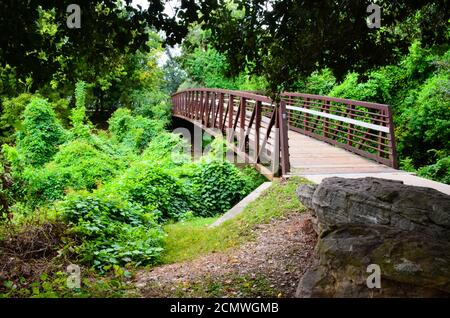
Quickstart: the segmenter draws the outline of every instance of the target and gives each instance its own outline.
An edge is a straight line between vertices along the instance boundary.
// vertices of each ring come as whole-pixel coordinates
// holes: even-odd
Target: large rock
[[[308,208],[312,209],[317,217],[321,230],[325,230],[339,225],[351,223],[371,225],[376,224],[389,226],[399,229],[410,231],[417,231],[429,234],[434,237],[450,238],[450,197],[434,189],[405,185],[400,181],[375,178],[349,179],[333,177],[324,179],[322,183],[315,187],[308,185],[302,185],[298,188],[297,193],[300,199]]]
[[[389,297],[393,296],[412,297],[433,297],[450,295],[450,197],[432,189],[404,185],[402,182],[373,178],[355,179],[327,178],[318,186],[303,185],[298,188],[297,194],[304,204],[311,209],[317,220],[319,239],[316,249],[318,256],[317,264],[304,275],[298,287],[297,297]],[[381,270],[381,288],[369,289],[366,282],[368,276],[367,267],[371,264],[377,264]]]

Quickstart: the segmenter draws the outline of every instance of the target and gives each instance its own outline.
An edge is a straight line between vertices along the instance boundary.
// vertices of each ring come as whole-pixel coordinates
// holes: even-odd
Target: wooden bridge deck
[[[349,178],[375,177],[402,181],[406,184],[432,188],[450,195],[450,185],[445,184],[422,178],[410,173],[392,168],[368,159],[362,157],[345,150],[315,139],[290,130],[289,135],[290,158],[291,172],[285,177],[294,176],[301,176],[315,183],[319,183],[325,178],[334,176]]]
[[[290,160],[291,169],[290,174],[297,175],[321,174],[336,173],[382,173],[398,171],[391,168],[342,149],[293,131],[289,130],[288,136],[289,140]]]

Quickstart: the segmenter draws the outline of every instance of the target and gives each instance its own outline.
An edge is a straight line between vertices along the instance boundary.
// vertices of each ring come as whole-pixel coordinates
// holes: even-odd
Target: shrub
[[[405,158],[400,160],[399,167],[400,165],[400,169],[405,171],[412,172],[416,172],[416,168],[414,166],[412,159],[408,157]]]
[[[234,165],[226,161],[217,160],[219,161],[203,161],[198,164],[192,178],[192,187],[200,208],[197,212],[197,215],[206,217],[216,215],[224,212],[228,210],[248,193],[248,189],[246,186],[246,179]]]
[[[52,161],[43,167],[39,168],[29,168],[25,170],[24,175],[27,185],[27,190],[29,203],[33,206],[47,202],[61,199],[68,188],[76,190],[92,190],[96,188],[98,184],[108,181],[116,174],[124,168],[124,164],[119,161],[100,151],[84,141],[76,140],[60,147],[60,151],[57,153]]]
[[[354,72],[349,72],[346,76],[342,82],[334,87],[330,92],[330,96],[343,98],[354,99],[361,99],[361,94],[355,89],[358,85],[358,81],[359,77],[358,73]]]
[[[190,147],[180,135],[166,132],[163,132],[158,135],[149,143],[142,155],[143,160],[149,160],[154,163],[158,163],[158,164],[173,168],[178,165],[190,161]]]
[[[443,183],[450,184],[450,155],[439,160],[434,164],[422,167],[418,171],[418,175],[427,178]]]
[[[85,99],[86,101],[86,82],[80,81],[76,83],[75,93],[76,107],[73,109],[70,117],[72,125],[72,131],[73,137],[86,138],[90,138],[90,124],[87,119],[86,114]]]
[[[191,53],[189,53],[183,61],[183,65],[190,78],[195,82],[200,83],[205,87],[231,89],[236,89],[237,87],[233,80],[227,78],[225,75],[229,66],[225,57],[213,48],[210,47],[206,49],[197,48]]]
[[[141,206],[118,199],[114,196],[107,196],[98,190],[94,195],[84,192],[70,195],[61,205],[64,219],[73,227],[72,231],[77,237],[75,249],[83,261],[101,270],[110,265],[124,265],[130,263],[136,265],[145,265],[153,263],[157,260],[162,250],[163,231],[156,221],[156,215],[145,211]]]
[[[321,72],[315,71],[307,78],[306,83],[305,92],[307,93],[321,95],[327,95],[333,88],[336,83],[336,79],[331,70],[327,68],[320,71]]]
[[[1,110],[0,123],[1,139],[0,143],[12,143],[14,140],[15,129],[20,129],[22,119],[22,115],[26,107],[34,96],[32,94],[24,93],[14,98],[9,99],[5,99],[2,101]]]
[[[450,89],[450,76],[444,73],[440,73],[431,77],[420,87],[414,107],[407,109],[404,114],[404,122],[398,136],[399,140],[398,147],[400,153],[410,156],[416,166],[426,165],[432,163],[434,159],[433,155],[428,151],[432,149],[450,149],[450,97],[447,93]]]
[[[359,82],[359,74],[354,72],[348,73],[343,82],[336,86],[330,91],[329,95],[335,97],[371,102],[385,103],[390,99],[390,95],[389,91],[392,83],[387,75],[387,69],[380,69],[378,70],[374,70],[369,73],[367,77],[367,81],[363,82]]]
[[[15,67],[11,67],[10,65],[6,63],[6,66],[3,62],[0,66],[0,96],[11,96],[15,94],[19,91],[27,90],[31,84],[32,80],[31,76],[26,78],[24,81],[17,76]],[[26,87],[21,87],[23,85]]]
[[[144,117],[149,118],[156,120],[159,120],[165,123],[169,122],[171,115],[171,104],[167,102],[169,97],[166,93],[159,91],[137,90],[132,92],[131,99],[132,97],[132,102],[131,106],[133,115],[140,115]]]
[[[0,143],[13,143],[15,139],[15,132],[22,129],[23,114],[26,107],[31,101],[32,99],[41,97],[37,94],[33,95],[28,93],[24,93],[12,98],[7,98],[3,99],[1,104],[0,127]],[[65,99],[56,99],[49,104],[55,111],[59,119],[65,119],[64,116],[69,102]]]
[[[193,205],[190,201],[190,196],[188,189],[184,189],[180,181],[166,171],[161,166],[148,161],[136,162],[132,167],[131,167],[119,178],[107,187],[106,191],[119,194],[128,201],[137,203],[143,206],[146,211],[152,211],[158,214],[161,221],[172,219],[177,219],[190,210]]]
[[[56,118],[55,113],[50,105],[46,100],[39,98],[34,98],[27,106],[24,113],[24,119],[22,125],[22,129],[18,132],[17,139],[17,150],[22,160],[28,164],[34,166],[39,166],[49,161],[57,151],[59,145],[63,143],[65,139],[65,132],[61,125]]]
[[[246,186],[245,191],[246,194],[251,192],[263,183],[267,181],[267,179],[261,174],[260,174],[258,170],[251,166],[245,166],[241,171],[246,182]]]
[[[432,62],[434,58],[429,49],[423,48],[420,41],[416,40],[410,45],[408,54],[401,60],[400,65],[403,71],[404,76],[410,79],[414,78],[417,79],[425,79],[429,73],[432,69]]]
[[[129,109],[121,108],[114,112],[114,113],[109,120],[109,129],[114,139],[121,143],[125,144],[131,148],[141,152],[145,147],[156,134],[163,130],[164,126],[163,122],[156,120],[149,119],[139,115],[134,117]]]

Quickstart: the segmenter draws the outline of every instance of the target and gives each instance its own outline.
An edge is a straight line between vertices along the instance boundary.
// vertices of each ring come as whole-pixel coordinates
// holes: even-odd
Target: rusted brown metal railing
[[[291,93],[284,93],[280,96],[286,103],[288,120],[290,129],[345,149],[393,168],[397,168],[394,129],[391,110],[388,105],[330,97],[309,94]]]
[[[229,147],[247,162],[256,164],[258,169],[265,174],[273,176],[288,173],[290,169],[287,126],[287,117],[281,115],[286,113],[284,101],[280,106],[276,107],[268,97],[247,92],[218,89],[202,89],[185,90],[172,95],[173,107],[173,115],[190,121],[202,127],[205,131],[214,135],[221,134],[225,137]]]
[[[173,115],[190,121],[209,131],[213,129],[226,135],[228,144],[239,155],[263,167],[269,157],[271,166],[270,171],[272,175],[288,173],[290,169],[289,158],[288,129],[292,130],[332,144],[391,167],[397,168],[392,116],[388,105],[307,94],[291,93],[281,93],[281,102],[276,104],[268,97],[249,92],[215,89],[198,88],[185,90],[176,93],[172,96],[173,106]]]

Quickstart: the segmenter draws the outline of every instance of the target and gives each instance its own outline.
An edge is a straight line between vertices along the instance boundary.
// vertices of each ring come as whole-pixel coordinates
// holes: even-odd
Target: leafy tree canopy
[[[330,0],[311,1],[297,0],[245,0],[241,1],[227,0],[218,0],[218,9],[213,10],[202,27],[211,31],[211,44],[221,53],[225,54],[229,62],[229,75],[236,75],[244,69],[249,69],[252,73],[266,76],[269,83],[269,89],[272,93],[292,88],[299,75],[307,76],[317,69],[329,67],[340,80],[349,70],[364,71],[376,65],[384,65],[392,62],[399,52],[405,52],[410,44],[411,37],[419,37],[423,44],[437,44],[446,42],[446,30],[450,16],[450,1],[399,1],[381,0],[376,2],[381,8],[381,28],[368,28],[366,19],[371,14],[367,12],[367,6],[375,1],[369,0],[338,1]]]

